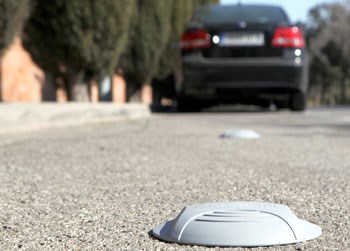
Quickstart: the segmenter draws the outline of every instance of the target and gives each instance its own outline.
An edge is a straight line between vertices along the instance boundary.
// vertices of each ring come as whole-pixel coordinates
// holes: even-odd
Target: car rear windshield
[[[243,21],[249,23],[275,23],[290,22],[286,14],[282,8],[274,6],[245,5],[212,5],[199,8],[196,12],[194,16],[194,22],[198,22],[206,24],[237,23]]]

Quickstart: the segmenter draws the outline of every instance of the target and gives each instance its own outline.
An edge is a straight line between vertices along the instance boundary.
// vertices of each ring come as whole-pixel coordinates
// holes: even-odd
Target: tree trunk
[[[84,73],[81,72],[76,75],[69,78],[69,82],[67,87],[68,99],[70,101],[85,102],[89,102],[90,100],[89,80],[88,80],[84,74]]]
[[[341,79],[340,90],[340,102],[341,104],[345,104],[346,102],[346,75],[343,75]]]
[[[110,76],[103,76],[105,77],[101,77],[98,84],[99,90],[99,101],[102,101],[107,102],[112,101],[112,80]]]
[[[44,78],[43,84],[41,89],[42,95],[42,101],[57,101],[57,96],[56,91],[57,87],[55,86],[54,79],[50,73],[46,72]]]

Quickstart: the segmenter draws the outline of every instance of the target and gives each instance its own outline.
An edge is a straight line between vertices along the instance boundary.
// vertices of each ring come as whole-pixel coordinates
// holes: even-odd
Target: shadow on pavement
[[[209,113],[259,113],[270,112],[274,112],[278,111],[275,106],[266,107],[262,107],[253,105],[217,105],[219,106],[214,106],[202,109],[200,112],[192,112],[194,113],[198,113],[202,112]],[[150,106],[150,108],[152,113],[178,113],[175,105],[168,106],[156,105],[154,104]]]

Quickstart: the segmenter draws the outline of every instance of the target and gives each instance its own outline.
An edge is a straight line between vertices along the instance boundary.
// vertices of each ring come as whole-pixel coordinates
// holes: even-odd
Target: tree
[[[176,59],[179,52],[178,47],[178,43],[180,39],[181,35],[190,19],[195,6],[195,1],[183,0],[177,0],[171,2],[172,8],[172,12],[170,16],[170,23],[171,31],[168,37],[166,45],[160,59],[160,66],[157,73],[155,77],[160,80],[166,77],[171,74],[174,69],[174,65],[176,64]]]
[[[51,0],[49,4],[46,0],[36,0],[32,16],[29,20],[26,30],[27,39],[26,46],[43,69],[55,77],[62,75],[65,77],[69,100],[73,100],[84,101],[88,100],[87,84],[92,78],[99,79],[112,74],[115,70],[119,60],[120,56],[126,45],[131,17],[134,10],[135,4],[135,0]]]
[[[175,82],[179,73],[178,69],[180,57],[179,42],[186,25],[189,21],[191,17],[196,4],[196,2],[192,0],[177,0],[171,2],[171,7],[172,11],[170,17],[169,15],[171,31],[168,37],[165,48],[160,58],[158,70],[154,77],[152,85],[153,84],[154,102],[160,103],[162,97],[173,99],[175,96]]]
[[[154,77],[155,77],[155,83],[157,83],[157,89],[166,89],[167,94],[168,98],[173,98],[174,94],[174,87],[170,87],[174,84],[175,80],[173,74],[177,75],[179,64],[180,56],[179,43],[182,34],[187,25],[191,19],[194,11],[199,5],[203,5],[211,3],[218,3],[218,0],[173,0],[171,3],[171,7],[172,11],[170,17],[169,15],[171,31],[168,37],[166,45],[164,50],[160,58],[158,70]]]
[[[311,84],[312,91],[317,88],[321,94],[321,101],[329,103],[344,103],[348,100],[346,95],[347,89],[346,84],[350,77],[350,46],[348,40],[350,36],[350,32],[349,28],[350,22],[350,8],[344,8],[344,4],[321,4],[310,10],[310,17],[307,26],[307,35],[309,42],[309,46],[312,58],[311,63]]]
[[[24,22],[29,14],[30,10],[29,6],[30,0],[20,0],[22,1],[14,0],[1,0],[0,3],[0,58],[3,53],[3,51],[6,47],[12,43],[14,38],[21,32]]]
[[[171,0],[164,0],[160,1],[156,0],[137,0],[137,6],[132,25],[132,34],[131,34],[129,47],[124,56],[122,67],[129,81],[135,84],[136,88],[142,88],[141,95],[142,102],[151,103],[150,97],[151,95],[151,81],[158,70],[160,57],[162,54],[168,40],[170,29],[171,2]]]
[[[179,50],[178,43],[185,28],[192,16],[194,11],[199,5],[203,5],[211,3],[218,3],[218,0],[176,0],[172,2],[172,12],[170,16],[171,25],[171,29],[165,49],[162,54],[160,61],[160,66],[157,73],[156,78],[161,80],[161,79],[165,78],[174,71],[174,67],[176,67],[177,61],[179,54]]]

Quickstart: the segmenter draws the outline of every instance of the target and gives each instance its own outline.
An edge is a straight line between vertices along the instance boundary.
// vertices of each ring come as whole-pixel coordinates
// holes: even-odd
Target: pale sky
[[[302,21],[306,21],[308,10],[312,7],[320,3],[329,2],[340,2],[336,0],[239,0],[220,0],[222,4],[235,4],[238,2],[250,4],[254,3],[259,4],[265,3],[266,4],[271,4],[280,6],[284,8],[284,9],[288,14],[292,22]]]

